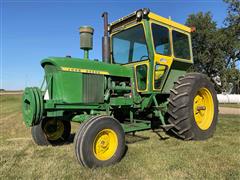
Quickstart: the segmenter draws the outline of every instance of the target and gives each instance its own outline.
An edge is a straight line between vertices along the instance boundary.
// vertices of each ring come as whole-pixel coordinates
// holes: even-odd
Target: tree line
[[[240,63],[240,0],[224,0],[228,7],[226,10],[227,14],[223,23],[223,27],[217,27],[217,23],[213,19],[211,12],[205,12],[207,13],[200,12],[196,14],[190,14],[186,21],[186,25],[190,27],[194,27],[196,30],[192,34],[192,45],[194,57],[194,65],[191,69],[191,71],[201,72],[207,75],[214,82],[216,90],[219,92],[217,93],[235,91],[234,93],[240,93],[240,69],[239,71]]]

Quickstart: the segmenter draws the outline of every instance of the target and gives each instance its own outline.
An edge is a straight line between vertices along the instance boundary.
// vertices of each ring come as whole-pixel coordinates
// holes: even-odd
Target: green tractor
[[[92,47],[93,28],[86,26],[80,27],[80,45],[84,52],[84,58],[60,57],[50,57],[41,61],[41,65],[44,69],[45,73],[43,84],[41,88],[33,87],[27,87],[24,92],[22,103],[24,120],[27,127],[31,127],[32,136],[34,141],[37,145],[59,145],[69,140],[71,129],[71,121],[80,123],[79,129],[75,135],[74,142],[76,158],[84,167],[91,168],[105,166],[116,163],[121,160],[126,151],[125,138],[125,133],[134,133],[138,131],[161,128],[170,134],[184,140],[205,140],[213,135],[218,117],[218,104],[215,91],[213,86],[204,74],[186,72],[193,63],[191,36],[192,29],[166,18],[157,15],[144,8],[130,14],[108,25],[107,13],[103,13],[104,23],[104,35],[102,39],[103,61],[91,60],[87,57]]]

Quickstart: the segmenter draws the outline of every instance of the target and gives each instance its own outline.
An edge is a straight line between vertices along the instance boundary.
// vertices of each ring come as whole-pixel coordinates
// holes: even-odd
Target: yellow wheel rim
[[[194,99],[193,105],[194,109],[194,117],[197,124],[199,128],[203,130],[207,130],[210,126],[213,120],[214,112],[214,105],[212,95],[208,89],[206,88],[201,88],[197,93]]]
[[[116,134],[113,130],[109,129],[104,129],[98,133],[94,140],[93,145],[93,150],[94,154],[97,159],[105,161],[106,160],[110,159],[115,153],[117,149],[118,145],[118,139]]]
[[[64,131],[64,126],[63,122],[58,120],[51,119],[47,121],[44,126],[44,131],[46,135],[48,140],[52,141],[57,140],[63,135]]]

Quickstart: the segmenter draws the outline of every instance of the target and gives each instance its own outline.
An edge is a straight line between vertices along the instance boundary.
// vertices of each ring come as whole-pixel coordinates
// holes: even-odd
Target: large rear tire
[[[179,78],[177,82],[175,82],[174,86],[170,93],[168,109],[169,118],[168,119],[169,123],[175,125],[169,130],[172,132],[178,137],[185,140],[203,140],[207,139],[212,136],[215,130],[218,118],[218,103],[216,93],[212,84],[205,75],[198,73],[189,73],[184,76]]]
[[[81,125],[78,132],[76,133],[74,141],[75,145],[75,152],[77,159],[82,166],[86,167],[91,168],[107,166],[119,162],[122,158],[125,151],[125,135],[123,129],[118,121],[112,117],[108,116],[97,116],[90,119]]]
[[[71,129],[71,125],[69,121],[57,120],[55,119],[45,118],[43,119],[42,119],[38,125],[33,126],[31,130],[33,139],[36,144],[39,145],[60,145],[66,142],[68,139],[70,135]]]

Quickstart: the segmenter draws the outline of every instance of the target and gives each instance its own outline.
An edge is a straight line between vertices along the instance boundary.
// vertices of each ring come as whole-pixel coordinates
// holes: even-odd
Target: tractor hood
[[[90,60],[75,58],[55,57],[50,57],[41,61],[41,65],[43,68],[47,65],[51,65],[55,66],[56,70],[60,71],[71,72],[81,73],[96,74],[108,75],[117,76],[128,77],[132,77],[133,73],[133,72],[132,68],[124,66],[117,64],[110,64],[102,62],[91,60]]]

